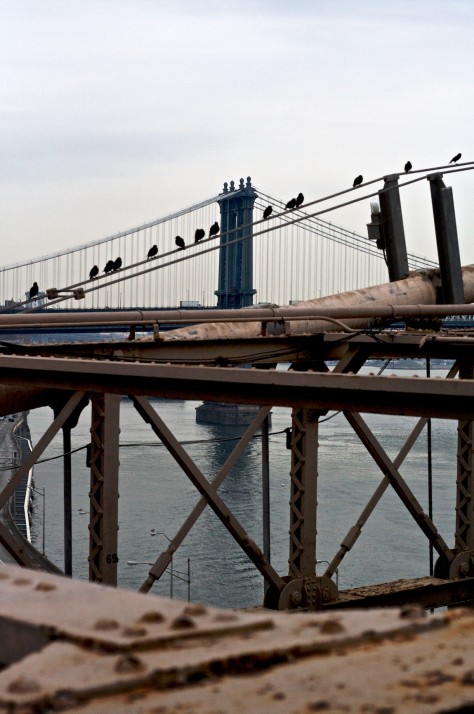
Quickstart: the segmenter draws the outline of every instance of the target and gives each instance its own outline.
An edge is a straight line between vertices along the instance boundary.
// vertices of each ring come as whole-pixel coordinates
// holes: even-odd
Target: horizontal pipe
[[[291,329],[292,334],[304,334],[329,329],[328,323],[318,325],[318,316],[338,319],[394,318],[432,316],[443,317],[454,315],[474,315],[474,306],[470,304],[454,305],[436,305],[436,290],[434,282],[438,271],[415,273],[403,280],[306,301],[294,306],[244,308],[237,310],[218,309],[196,310],[154,310],[150,311],[134,310],[113,313],[109,311],[60,314],[53,312],[0,314],[0,328],[50,327],[92,326],[182,323],[207,323],[201,328],[180,328],[162,335],[162,339],[195,339],[200,336],[225,336],[226,326],[219,323],[229,323],[230,329],[228,336],[235,336],[235,328],[247,337],[260,333],[262,322],[290,321],[296,324]],[[464,296],[467,304],[474,302],[474,264],[463,267]],[[217,326],[212,335],[208,332],[212,327],[212,322]],[[238,327],[235,323],[248,323]]]

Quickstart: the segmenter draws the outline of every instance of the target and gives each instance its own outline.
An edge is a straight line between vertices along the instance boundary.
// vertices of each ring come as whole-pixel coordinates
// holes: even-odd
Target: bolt
[[[292,592],[290,596],[290,600],[293,605],[300,605],[302,601],[302,595],[300,591],[296,590]]]
[[[469,572],[469,564],[465,562],[460,564],[458,572],[459,572],[459,575],[463,576],[467,576]]]

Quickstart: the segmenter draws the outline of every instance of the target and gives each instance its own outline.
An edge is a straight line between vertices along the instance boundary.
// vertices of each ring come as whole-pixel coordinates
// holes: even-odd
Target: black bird
[[[147,256],[147,260],[156,256],[158,252],[158,248],[156,244],[149,249]]]
[[[205,233],[204,229],[197,229],[195,232],[195,241],[193,242],[197,243],[205,237]]]
[[[411,171],[412,167],[412,165],[410,161],[407,161],[407,162],[404,167],[405,174]]]
[[[263,212],[263,219],[268,219],[271,214],[273,210],[272,206],[270,205],[268,206],[267,206]]]
[[[354,180],[353,184],[353,188],[354,188],[361,185],[363,181],[363,177],[362,175],[358,175]]]
[[[293,210],[296,206],[296,198],[293,198],[289,200],[285,207],[285,209]]]
[[[459,153],[455,155],[449,163],[457,163],[463,154]]]
[[[304,203],[304,195],[300,192],[297,197],[296,200],[295,207],[297,208]]]
[[[122,265],[122,261],[121,257],[118,257],[113,263],[113,271],[116,271],[120,269]]]
[[[211,227],[209,231],[209,237],[211,237],[217,235],[219,232],[219,225],[217,221],[216,221]]]
[[[182,249],[183,249],[186,247],[184,239],[180,236],[179,235],[175,237],[175,242],[176,246]]]
[[[114,269],[114,261],[112,260],[108,260],[104,268],[103,272],[107,274],[108,273],[113,271]]]
[[[99,273],[99,269],[97,265],[94,265],[92,269],[90,270],[89,277],[90,280],[94,279]]]
[[[31,300],[35,297],[36,297],[39,291],[39,288],[37,282],[34,282],[29,291],[29,300]]]

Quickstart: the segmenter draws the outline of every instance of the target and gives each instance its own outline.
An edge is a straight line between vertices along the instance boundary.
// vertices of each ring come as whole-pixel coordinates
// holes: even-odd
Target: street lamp
[[[170,599],[173,599],[173,576],[174,578],[173,569],[173,556],[172,554],[170,561]],[[167,539],[170,544],[172,540],[168,537],[166,533],[153,529],[150,531],[150,535],[154,536],[155,535],[162,535]]]

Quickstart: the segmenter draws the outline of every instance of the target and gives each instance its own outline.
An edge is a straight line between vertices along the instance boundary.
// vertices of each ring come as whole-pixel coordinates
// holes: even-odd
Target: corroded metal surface
[[[288,615],[280,613],[227,611],[88,584],[57,577],[5,567],[0,577],[0,651],[5,662],[11,643],[4,636],[13,625],[22,633],[24,656],[0,671],[0,711],[22,714],[60,710],[93,714],[112,712],[116,714],[242,712],[407,712],[445,712],[474,706],[474,613],[465,610],[428,616],[417,608]]]

